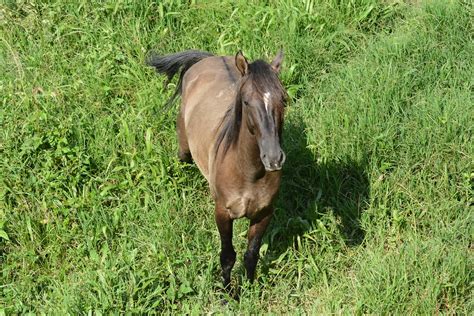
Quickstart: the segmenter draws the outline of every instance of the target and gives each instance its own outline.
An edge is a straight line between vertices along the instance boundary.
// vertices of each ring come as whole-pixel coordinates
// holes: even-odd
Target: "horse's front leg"
[[[244,262],[247,274],[248,279],[253,282],[255,274],[256,265],[259,258],[259,252],[263,235],[270,221],[273,214],[273,209],[274,208],[270,207],[265,210],[262,216],[256,219],[251,219],[250,226],[248,232],[248,245],[247,250],[244,256]]]
[[[230,292],[230,279],[231,271],[235,263],[236,259],[236,252],[235,252],[232,244],[233,222],[225,208],[216,203],[215,213],[215,217],[219,232],[220,233],[221,245],[220,261],[222,269],[223,285],[226,290]]]

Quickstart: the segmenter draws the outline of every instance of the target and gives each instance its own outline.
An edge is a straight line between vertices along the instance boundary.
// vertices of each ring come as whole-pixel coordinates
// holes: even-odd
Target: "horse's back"
[[[183,77],[182,106],[181,112],[184,117],[185,130],[188,143],[193,159],[201,171],[209,182],[210,164],[213,160],[214,145],[217,137],[219,127],[226,112],[230,105],[235,99],[236,87],[239,76],[238,70],[236,69],[233,57],[207,57],[206,58],[192,66]]]

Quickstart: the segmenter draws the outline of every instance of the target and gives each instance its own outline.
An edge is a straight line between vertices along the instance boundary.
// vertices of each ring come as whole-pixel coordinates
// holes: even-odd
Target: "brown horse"
[[[248,247],[244,257],[244,262],[248,278],[253,281],[262,238],[272,216],[273,210],[272,204],[276,197],[279,189],[282,166],[285,160],[285,155],[280,146],[283,124],[284,106],[287,95],[278,77],[283,57],[281,50],[271,63],[260,60],[249,63],[239,50],[235,57],[225,56],[214,56],[208,52],[187,51],[165,56],[153,56],[147,62],[159,72],[167,75],[169,80],[180,71],[180,76],[176,90],[169,103],[181,94],[182,102],[177,121],[177,129],[180,160],[189,162],[193,160],[207,180],[215,203],[215,217],[221,239],[221,249],[220,258],[224,288],[229,289],[231,270],[237,257],[232,244],[232,234],[233,220],[244,216],[250,219],[250,226],[248,232]]]

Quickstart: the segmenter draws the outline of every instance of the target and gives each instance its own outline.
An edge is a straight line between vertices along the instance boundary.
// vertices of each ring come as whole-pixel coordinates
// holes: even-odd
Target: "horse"
[[[220,260],[224,289],[230,290],[231,272],[236,260],[236,254],[232,242],[233,221],[246,216],[250,221],[248,232],[248,245],[244,257],[244,262],[247,278],[253,283],[263,234],[270,222],[274,209],[273,205],[279,190],[281,178],[281,170],[286,158],[281,146],[285,104],[288,97],[278,76],[280,72],[283,59],[283,50],[279,51],[271,63],[259,59],[249,63],[240,50],[235,56],[216,56],[207,52],[190,50],[162,56],[153,53],[146,63],[159,73],[167,76],[169,81],[179,72],[179,79],[174,93],[168,102],[169,105],[181,94],[181,104],[177,118],[178,158],[184,162],[195,162],[200,171],[207,181],[215,204],[215,219],[220,236],[221,245]]]

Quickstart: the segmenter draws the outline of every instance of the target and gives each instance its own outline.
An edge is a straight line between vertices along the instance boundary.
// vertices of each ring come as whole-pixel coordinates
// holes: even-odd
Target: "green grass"
[[[0,241],[1,281],[0,312],[63,314],[126,312],[202,313],[415,314],[470,314],[474,310],[473,289],[474,76],[473,8],[468,1],[390,1],[360,0],[268,1],[169,1],[103,1],[99,5],[86,1],[5,1],[0,4]],[[236,222],[234,237],[238,258],[232,280],[242,285],[240,301],[221,306],[218,232],[214,224],[213,205],[206,183],[195,166],[178,163],[174,125],[176,108],[164,113],[162,109],[173,88],[144,64],[146,53],[152,49],[166,53],[195,48],[232,56],[240,48],[250,58],[271,58],[282,45],[287,53],[282,78],[291,98],[286,114],[284,148],[288,156],[274,219],[264,239],[256,284],[250,285],[241,279],[248,221]]]

